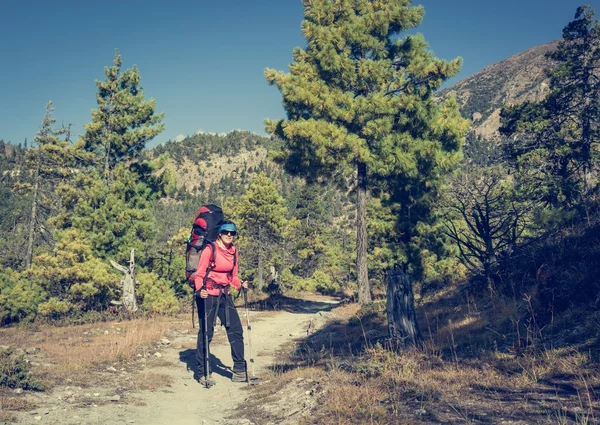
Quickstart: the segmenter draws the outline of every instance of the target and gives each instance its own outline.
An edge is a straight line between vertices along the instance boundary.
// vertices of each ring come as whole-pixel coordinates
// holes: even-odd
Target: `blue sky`
[[[42,119],[45,104],[52,99],[58,124],[72,122],[74,134],[81,134],[85,123],[90,121],[90,110],[95,108],[96,80],[104,79],[104,67],[112,65],[115,49],[120,49],[125,67],[138,66],[146,96],[156,98],[158,112],[165,112],[166,130],[153,141],[153,145],[200,131],[221,133],[240,128],[264,135],[263,119],[284,117],[279,90],[266,84],[263,74],[265,67],[287,70],[294,47],[306,45],[299,29],[303,16],[301,0],[104,0],[100,2],[84,0],[1,0],[0,5],[0,139],[17,143],[33,139]],[[446,60],[461,56],[464,60],[463,68],[456,81],[523,50],[560,38],[564,26],[573,19],[575,11],[581,2],[572,0],[413,0],[413,4],[423,4],[427,13],[417,31],[423,33],[435,55]],[[587,1],[600,15],[600,0]]]

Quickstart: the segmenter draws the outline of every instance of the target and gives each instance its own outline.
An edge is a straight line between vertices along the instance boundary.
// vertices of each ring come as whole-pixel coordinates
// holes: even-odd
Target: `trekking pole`
[[[204,355],[205,359],[204,364],[204,379],[205,377],[204,384],[205,388],[210,388],[208,377],[209,377],[210,357],[209,345],[208,336],[208,321],[207,302],[207,298],[203,298],[204,315],[203,328],[204,350]],[[204,285],[202,289],[206,289]]]
[[[195,329],[195,302],[196,304],[195,296],[196,296],[194,292],[192,295],[192,328]]]
[[[246,377],[249,385],[255,384],[258,379],[254,374],[254,360],[252,352],[251,335],[251,325],[250,325],[248,308],[247,299],[247,288],[243,288],[244,299],[244,303],[247,323],[248,337],[248,341],[249,355],[251,366],[251,375],[252,376],[248,377],[248,368],[246,362]]]

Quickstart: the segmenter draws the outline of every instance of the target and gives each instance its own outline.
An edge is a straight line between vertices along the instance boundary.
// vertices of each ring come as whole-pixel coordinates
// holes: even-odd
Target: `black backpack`
[[[187,241],[186,258],[186,280],[190,286],[194,287],[194,280],[202,250],[208,245],[213,243],[218,238],[218,230],[224,220],[224,216],[222,210],[218,205],[211,204],[201,206],[193,223],[190,235]],[[213,261],[214,264],[214,249],[212,249]]]

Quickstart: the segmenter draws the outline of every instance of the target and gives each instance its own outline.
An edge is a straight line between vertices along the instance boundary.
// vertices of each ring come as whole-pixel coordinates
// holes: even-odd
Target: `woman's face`
[[[234,231],[224,231],[220,233],[220,237],[224,244],[228,245],[232,243],[233,239],[236,234],[236,232]]]

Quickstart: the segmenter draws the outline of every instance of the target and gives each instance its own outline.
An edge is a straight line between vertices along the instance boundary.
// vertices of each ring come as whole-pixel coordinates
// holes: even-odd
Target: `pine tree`
[[[550,80],[550,92],[546,99],[536,103],[529,102],[516,106],[503,108],[501,115],[502,119],[501,133],[513,137],[509,147],[520,168],[529,179],[529,184],[544,188],[544,199],[553,206],[568,210],[585,204],[596,183],[592,181],[593,173],[598,168],[598,145],[600,141],[600,82],[597,71],[600,67],[600,25],[594,17],[594,10],[586,5],[578,8],[574,20],[563,29],[563,38],[559,43],[556,50],[547,55],[554,62],[548,73]]]
[[[457,105],[453,99],[440,106],[434,102],[433,92],[460,70],[461,58],[448,62],[435,58],[421,35],[408,35],[399,39],[400,32],[416,27],[421,21],[424,13],[423,7],[412,7],[409,0],[374,1],[368,0],[303,0],[305,18],[302,24],[302,31],[308,45],[306,49],[295,48],[289,74],[268,69],[264,72],[267,80],[281,91],[287,120],[266,121],[266,130],[284,141],[283,151],[276,159],[285,163],[288,171],[313,178],[340,178],[344,182],[350,181],[356,191],[357,233],[357,272],[360,304],[371,302],[367,263],[366,207],[368,191],[377,178],[385,181],[391,176],[413,176],[420,174],[424,181],[439,168],[448,168],[460,158],[458,152],[468,125],[459,115]]]
[[[113,66],[105,68],[106,81],[96,81],[98,92],[96,97],[99,108],[92,110],[92,122],[84,126],[85,133],[80,142],[85,150],[94,154],[94,160],[103,173],[105,181],[109,183],[112,177],[112,171],[117,164],[126,161],[137,159],[148,142],[163,131],[164,126],[162,122],[163,114],[155,114],[155,99],[145,100],[143,91],[140,85],[140,77],[137,67],[121,72],[122,62],[121,56],[117,49]]]
[[[285,228],[287,210],[284,200],[278,192],[273,181],[262,172],[254,180],[246,192],[237,203],[225,203],[224,208],[228,215],[239,220],[240,236],[239,243],[243,253],[242,261],[253,266],[249,268],[255,269],[256,286],[261,291],[264,281],[264,272],[268,265],[273,265],[273,256],[278,252],[277,248]]]
[[[57,207],[56,203],[55,190],[58,184],[70,174],[68,166],[73,164],[69,160],[71,156],[67,151],[69,146],[68,135],[68,129],[56,130],[52,128],[54,124],[52,100],[45,106],[45,112],[41,127],[33,142],[34,146],[27,151],[26,163],[30,176],[30,182],[18,185],[18,189],[26,189],[31,192],[31,205],[29,213],[29,230],[27,248],[25,258],[25,266],[28,270],[32,265],[33,249],[40,235],[47,237],[50,233],[46,227],[46,219]],[[58,136],[67,134],[67,138],[63,140]]]
[[[135,249],[142,265],[149,252],[148,246],[156,232],[155,219],[152,214],[152,206],[158,196],[164,194],[169,183],[167,174],[157,175],[156,170],[163,159],[143,160],[142,152],[147,142],[161,132],[164,126],[161,122],[164,114],[155,114],[155,100],[145,101],[143,90],[139,87],[140,77],[136,66],[121,73],[121,57],[117,50],[113,67],[105,68],[106,80],[102,82],[96,81],[98,109],[92,110],[92,122],[84,126],[86,131],[76,144],[82,163],[83,172],[78,173],[71,187],[62,188],[65,201],[61,213],[55,219],[58,227],[63,229],[74,228],[86,235],[96,256],[121,262],[128,261],[131,248]]]

